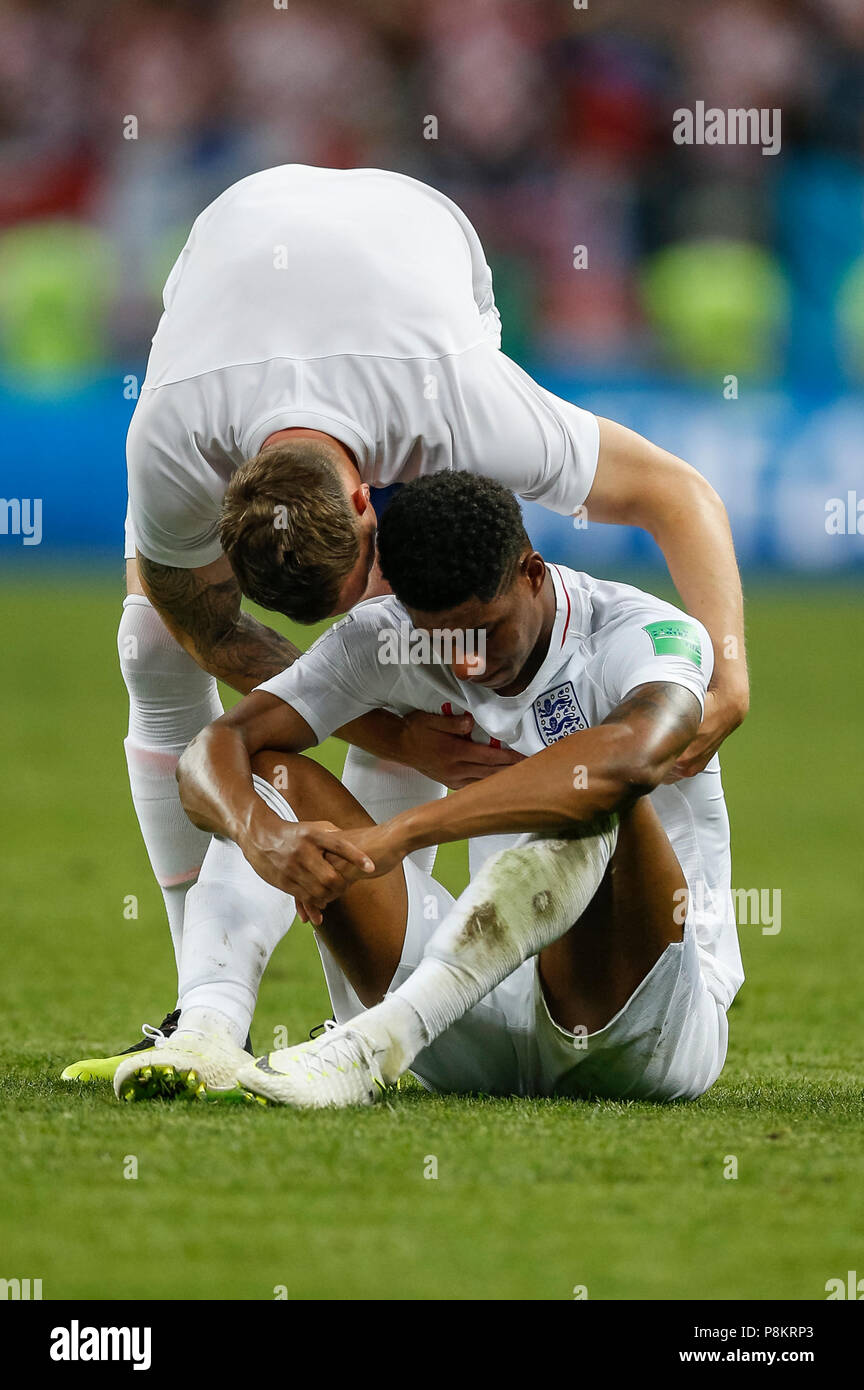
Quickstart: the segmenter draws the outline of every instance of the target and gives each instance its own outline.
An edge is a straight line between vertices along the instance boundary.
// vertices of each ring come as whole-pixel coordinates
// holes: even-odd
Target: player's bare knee
[[[333,820],[337,800],[344,791],[337,779],[313,759],[279,750],[261,750],[251,758],[252,773],[269,783],[284,797],[300,820]]]

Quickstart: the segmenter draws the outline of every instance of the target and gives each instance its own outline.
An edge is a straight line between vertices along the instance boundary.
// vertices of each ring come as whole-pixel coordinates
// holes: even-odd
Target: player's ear
[[[546,565],[541,555],[535,551],[530,551],[525,554],[520,562],[520,570],[529,583],[534,594],[539,593],[542,588],[546,574]]]
[[[362,516],[370,505],[370,486],[364,482],[360,487],[351,494],[351,502],[358,516]]]

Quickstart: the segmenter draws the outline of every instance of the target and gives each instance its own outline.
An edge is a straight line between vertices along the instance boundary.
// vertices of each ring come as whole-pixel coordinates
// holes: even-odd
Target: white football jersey
[[[500,350],[500,322],[493,298],[491,276],[478,236],[460,209],[438,191],[403,175],[371,169],[343,170],[287,165],[250,176],[228,189],[199,216],[164,288],[164,306],[127,442],[131,522],[141,553],[158,562],[186,568],[208,564],[221,554],[216,528],[224,492],[233,471],[279,429],[302,426],[328,432],[353,452],[363,481],[381,487],[450,468],[482,473],[555,511],[570,515],[585,501],[595,475],[600,435],[596,417],[541,388]]]
[[[408,615],[394,597],[366,600],[327,631],[288,669],[258,687],[292,705],[320,740],[372,708],[386,708],[400,715],[415,711],[473,714],[476,723],[472,737],[530,755],[571,734],[598,724],[638,685],[659,681],[678,683],[692,692],[702,705],[714,665],[711,639],[700,623],[669,604],[628,585],[596,580],[588,575],[550,565],[556,596],[556,614],[547,656],[528,687],[518,695],[502,696],[477,684],[458,680],[446,664],[395,663],[381,656],[394,650],[388,635],[403,631]],[[731,895],[729,825],[717,756],[700,775],[655,789],[650,797],[681,865],[691,894],[689,916],[694,925],[707,984],[726,1008],[744,980]],[[574,771],[578,764],[578,747],[574,745]]]

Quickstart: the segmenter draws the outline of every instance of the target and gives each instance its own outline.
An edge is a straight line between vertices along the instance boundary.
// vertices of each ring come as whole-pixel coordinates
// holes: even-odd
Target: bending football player
[[[443,473],[407,484],[380,522],[380,562],[394,595],[361,603],[284,673],[266,682],[194,739],[179,763],[180,797],[194,824],[216,834],[189,900],[180,966],[181,1023],[144,1061],[131,1057],[118,1068],[114,1087],[121,1098],[244,1093],[267,1101],[307,1107],[370,1104],[408,1069],[434,1090],[461,1093],[634,1097],[662,1101],[698,1096],[714,1083],[725,1062],[728,1008],[743,979],[730,890],[729,830],[717,757],[692,779],[666,781],[699,726],[713,661],[711,642],[702,625],[652,595],[549,564],[530,546],[515,497],[498,483],[467,473]],[[523,760],[465,788],[376,824],[337,779],[300,753],[352,719],[374,709],[466,712],[475,738],[523,753]],[[336,1021],[319,1038],[252,1060],[242,1049],[267,961],[295,915],[314,925]],[[472,882],[456,901],[411,857],[431,846],[468,838],[472,848]],[[440,659],[440,638],[461,636],[449,660]],[[401,638],[427,636],[427,661],[410,658],[423,646]]]

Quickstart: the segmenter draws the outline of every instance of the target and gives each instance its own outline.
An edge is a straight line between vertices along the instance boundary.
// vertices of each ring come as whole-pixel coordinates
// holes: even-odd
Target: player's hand
[[[372,874],[376,866],[366,853],[354,845],[354,832],[347,832],[326,821],[292,824],[281,823],[281,829],[275,829],[268,821],[258,825],[241,845],[244,855],[260,877],[275,887],[294,897],[301,920],[320,926],[324,908],[344,891],[358,877]]]
[[[353,882],[363,879],[380,877],[390,872],[400,864],[407,851],[393,828],[394,821],[387,821],[380,825],[351,829],[349,833],[353,846],[375,864],[371,873],[361,869],[355,864],[348,864],[336,858],[333,862],[343,877]]]
[[[473,715],[438,715],[418,710],[404,716],[399,760],[453,790],[462,788],[522,759],[523,755],[512,750],[472,742],[469,738],[474,725]]]
[[[703,770],[727,737],[743,722],[749,707],[749,687],[725,687],[712,685],[707,692],[703,718],[695,737],[664,780],[668,783],[694,776]]]

